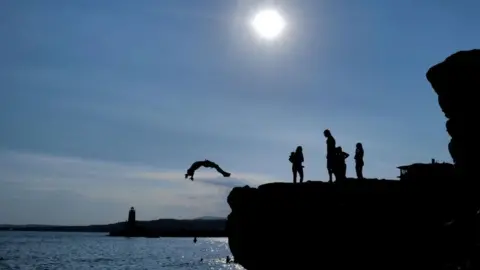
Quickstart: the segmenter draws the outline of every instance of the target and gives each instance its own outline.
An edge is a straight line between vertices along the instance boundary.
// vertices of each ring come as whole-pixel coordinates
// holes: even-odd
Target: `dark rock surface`
[[[480,90],[480,50],[472,50],[470,51],[460,51],[450,56],[440,63],[430,68],[426,75],[433,88],[438,95],[438,100],[440,107],[448,119],[446,125],[447,131],[451,137],[451,141],[449,145],[449,151],[459,171],[466,176],[470,175],[474,175],[475,164],[478,164],[479,156],[471,152],[478,150],[478,132],[476,129],[479,124],[476,105],[479,98],[475,98]],[[472,181],[476,183],[469,183],[478,185],[478,181],[474,181],[469,177],[463,177],[463,181]]]
[[[303,184],[275,183],[263,185],[256,189],[247,187],[233,189],[228,198],[232,210],[227,222],[230,249],[236,260],[248,270],[259,269],[274,269],[287,265],[292,269],[384,269],[409,269],[414,265],[418,266],[422,263],[430,268],[434,259],[442,258],[444,264],[453,259],[451,247],[455,239],[451,237],[451,228],[444,226],[450,221],[453,214],[447,188],[439,187],[433,190],[426,185],[419,185],[412,189],[413,184],[392,180],[362,180],[350,179],[342,183],[308,182]]]
[[[427,78],[438,95],[440,106],[448,119],[446,128],[453,139],[448,147],[455,163],[455,176],[448,179],[438,179],[426,181],[364,180],[349,179],[341,183],[312,182],[303,184],[273,183],[254,188],[234,188],[227,199],[232,211],[227,220],[227,231],[230,248],[236,260],[248,270],[265,269],[422,269],[454,269],[467,261],[475,268],[477,255],[475,244],[478,240],[475,221],[480,202],[478,177],[474,176],[474,169],[479,159],[479,145],[475,139],[479,137],[474,129],[478,122],[474,113],[476,100],[474,96],[480,88],[480,50],[455,53],[441,63],[432,67],[427,73]]]
[[[461,228],[458,238],[462,240],[465,254],[471,253],[475,244],[479,242],[479,228],[477,211],[480,207],[480,184],[477,171],[480,160],[478,127],[479,123],[477,102],[479,98],[475,98],[480,90],[480,50],[472,50],[468,51],[460,51],[448,57],[442,62],[430,68],[427,73],[427,78],[438,96],[438,102],[447,119],[446,128],[451,138],[448,148],[456,167],[458,176],[454,195],[458,200],[455,220]],[[466,255],[471,257],[475,255]]]

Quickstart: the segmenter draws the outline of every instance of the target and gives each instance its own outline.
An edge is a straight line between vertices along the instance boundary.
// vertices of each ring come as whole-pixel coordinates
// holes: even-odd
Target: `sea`
[[[224,238],[198,238],[195,244],[192,238],[137,238],[109,237],[104,233],[39,232],[0,231],[0,270],[58,270],[88,270],[113,269],[117,270],[184,269],[244,269],[239,265],[231,263],[226,264],[226,256],[233,258],[228,246],[228,240]]]

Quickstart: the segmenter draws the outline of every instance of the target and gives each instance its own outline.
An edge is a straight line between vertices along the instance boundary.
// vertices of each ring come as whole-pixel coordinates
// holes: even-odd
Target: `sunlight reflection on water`
[[[225,264],[227,255],[233,258],[229,250],[227,239],[223,238],[199,238],[196,244],[189,238],[161,238],[157,239],[139,238],[119,238],[107,237],[103,234],[93,233],[67,233],[45,232],[0,232],[0,257],[5,258],[0,263],[0,269],[66,269],[70,270],[79,269],[127,269],[131,270],[138,269],[157,269],[161,268],[172,269],[244,269],[240,266],[235,264]]]

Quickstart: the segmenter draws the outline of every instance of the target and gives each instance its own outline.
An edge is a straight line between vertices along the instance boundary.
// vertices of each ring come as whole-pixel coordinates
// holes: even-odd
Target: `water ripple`
[[[0,261],[0,270],[59,270],[63,269],[70,270],[78,270],[90,269],[94,270],[107,269],[125,270],[172,269],[244,269],[237,265],[224,263],[227,255],[232,257],[229,250],[227,240],[223,238],[199,238],[195,245],[190,238],[161,238],[157,239],[143,238],[115,238],[107,237],[103,234],[91,233],[65,233],[43,232],[0,232],[0,257],[4,259]]]

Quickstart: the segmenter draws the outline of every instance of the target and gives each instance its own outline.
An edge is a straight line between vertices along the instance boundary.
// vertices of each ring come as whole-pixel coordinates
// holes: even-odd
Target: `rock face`
[[[480,50],[455,53],[441,63],[432,67],[426,75],[439,97],[439,104],[448,119],[447,129],[452,138],[449,149],[455,163],[456,176],[452,179],[437,179],[430,181],[363,180],[349,179],[341,183],[308,182],[303,184],[273,183],[254,188],[234,188],[227,199],[232,211],[227,220],[227,232],[231,251],[236,261],[249,270],[266,269],[374,269],[443,269],[479,257],[474,253],[475,235],[475,214],[479,207],[478,181],[473,174],[474,166],[480,157],[476,137],[474,114],[475,90],[480,90]]]
[[[237,261],[248,270],[265,269],[274,269],[289,266],[285,269],[361,269],[410,269],[412,265],[419,266],[423,265],[431,270],[433,264],[446,264],[455,260],[452,248],[455,240],[451,227],[445,226],[451,219],[453,214],[452,203],[448,195],[448,181],[432,190],[430,186],[392,180],[363,180],[349,179],[342,183],[308,182],[303,184],[273,183],[254,188],[245,187],[233,189],[227,199],[232,211],[227,220],[227,231],[231,251]]]
[[[480,207],[479,184],[478,177],[475,173],[480,160],[477,128],[478,120],[476,92],[480,90],[480,50],[459,51],[450,56],[440,63],[430,68],[427,73],[427,78],[438,95],[439,105],[447,118],[446,127],[451,139],[449,146],[449,151],[454,161],[458,173],[456,190],[454,195],[458,199],[456,218],[461,234],[457,236],[464,241],[465,254],[469,253],[473,250],[472,246],[479,242],[478,227],[478,217],[477,212]]]
[[[430,68],[426,75],[433,88],[438,95],[439,104],[441,108],[448,120],[446,124],[447,130],[452,139],[449,145],[449,151],[460,173],[464,176],[474,175],[474,169],[479,160],[479,155],[474,155],[475,151],[479,149],[477,141],[479,137],[476,128],[479,122],[475,121],[478,108],[475,106],[477,102],[476,92],[480,90],[480,50],[473,50],[469,51],[460,51],[450,56],[440,63]],[[469,177],[461,177],[465,181],[472,181],[473,179]],[[478,180],[473,183],[468,183],[477,185]]]

